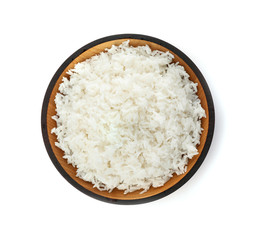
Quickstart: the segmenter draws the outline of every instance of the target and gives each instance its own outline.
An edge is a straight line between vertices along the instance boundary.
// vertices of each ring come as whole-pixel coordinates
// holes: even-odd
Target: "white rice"
[[[75,65],[74,69],[68,71],[69,79],[64,78],[59,88],[60,93],[56,94],[55,101],[57,114],[53,118],[58,126],[51,131],[57,135],[56,146],[64,151],[64,158],[77,169],[77,176],[91,183],[100,190],[112,191],[115,187],[126,193],[141,189],[143,193],[148,190],[150,186],[157,187],[163,186],[174,174],[183,174],[187,169],[188,159],[199,153],[196,147],[200,142],[200,135],[202,131],[200,118],[205,117],[205,112],[197,95],[197,84],[189,80],[189,76],[181,65],[172,62],[174,56],[168,52],[152,51],[149,46],[131,47],[128,40],[117,46],[113,46],[100,54]]]

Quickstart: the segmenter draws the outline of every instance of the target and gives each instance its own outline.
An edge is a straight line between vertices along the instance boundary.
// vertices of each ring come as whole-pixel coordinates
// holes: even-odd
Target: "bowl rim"
[[[89,196],[98,200],[110,203],[127,205],[132,204],[140,204],[150,202],[164,197],[172,193],[184,185],[197,171],[203,162],[207,154],[211,144],[214,132],[215,122],[215,116],[214,105],[211,93],[207,83],[203,75],[191,59],[180,50],[172,45],[160,39],[146,35],[136,34],[132,34],[120,34],[104,37],[91,42],[82,47],[76,51],[69,57],[65,61],[58,69],[51,80],[46,91],[43,102],[41,116],[41,129],[44,143],[49,156],[52,162],[61,175],[73,186],[80,191]],[[60,164],[55,155],[50,144],[47,128],[47,113],[50,96],[55,85],[59,77],[70,63],[82,53],[91,48],[102,43],[123,38],[128,39],[137,39],[152,42],[160,45],[170,50],[179,56],[192,70],[196,75],[203,88],[207,100],[209,115],[208,132],[204,147],[198,159],[190,171],[177,183],[165,191],[149,197],[139,199],[125,200],[108,198],[92,192],[82,186],[70,177]]]

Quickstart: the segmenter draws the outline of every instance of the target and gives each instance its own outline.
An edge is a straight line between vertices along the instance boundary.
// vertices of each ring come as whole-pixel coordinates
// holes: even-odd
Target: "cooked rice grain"
[[[170,52],[153,51],[147,46],[131,47],[128,40],[117,46],[113,46],[83,62],[76,64],[74,68],[68,71],[69,79],[64,77],[55,98],[56,114],[53,118],[58,126],[51,131],[57,135],[56,146],[64,150],[64,158],[77,169],[77,176],[91,183],[100,190],[112,191],[115,187],[126,193],[141,189],[143,193],[148,190],[150,186],[157,187],[163,186],[174,174],[183,174],[187,168],[188,160],[198,153],[196,146],[200,143],[201,125],[201,118],[206,116],[197,94],[197,84],[189,80],[189,76],[181,65],[172,62],[174,57]]]

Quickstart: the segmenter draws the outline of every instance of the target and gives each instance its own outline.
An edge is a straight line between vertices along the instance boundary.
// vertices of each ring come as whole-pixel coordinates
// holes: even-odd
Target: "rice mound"
[[[183,174],[187,169],[188,160],[198,153],[196,146],[200,143],[201,125],[201,118],[206,116],[197,94],[197,84],[189,80],[189,76],[181,65],[172,62],[174,57],[170,52],[152,51],[148,45],[136,47],[129,46],[129,40],[118,46],[113,46],[103,52],[75,65],[74,69],[68,70],[69,78],[64,78],[55,97],[56,115],[52,117],[58,125],[51,131],[57,135],[56,146],[64,151],[64,158],[77,169],[77,177],[92,183],[97,189],[111,191],[115,188],[122,190],[126,193],[141,189],[141,193],[147,191],[151,186],[156,187],[162,186],[175,174]]]

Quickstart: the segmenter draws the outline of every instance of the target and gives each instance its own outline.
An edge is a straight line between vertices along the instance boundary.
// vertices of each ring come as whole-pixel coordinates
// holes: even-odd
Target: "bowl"
[[[200,71],[192,61],[180,50],[168,43],[159,39],[149,36],[134,34],[121,34],[106,37],[99,39],[88,44],[78,50],[74,53],[62,64],[53,77],[48,87],[43,101],[41,121],[42,133],[46,149],[50,158],[57,169],[66,180],[76,188],[82,192],[96,199],[111,203],[124,204],[135,204],[144,203],[159,199],[168,195],[175,191],[188,181],[196,172],[204,160],[210,147],[213,135],[215,118],[213,100],[207,84],[203,76]],[[169,51],[175,56],[174,61],[182,65],[190,76],[190,80],[198,84],[198,90],[197,94],[206,113],[206,118],[202,118],[201,123],[203,130],[198,148],[199,154],[190,159],[188,164],[187,171],[181,175],[174,174],[172,178],[161,187],[155,188],[151,187],[147,192],[140,194],[141,190],[125,194],[122,190],[115,189],[110,193],[106,191],[101,191],[96,188],[90,183],[76,177],[76,169],[63,158],[64,152],[54,145],[57,139],[55,134],[51,134],[51,129],[56,127],[56,122],[50,117],[56,114],[56,108],[54,100],[56,94],[63,77],[68,77],[67,71],[75,66],[76,63],[81,62],[97,54],[114,45],[119,45],[124,41],[130,39],[130,45],[135,47],[148,44],[152,50]]]

